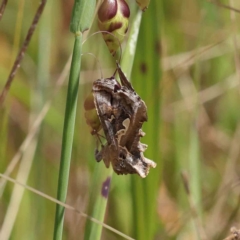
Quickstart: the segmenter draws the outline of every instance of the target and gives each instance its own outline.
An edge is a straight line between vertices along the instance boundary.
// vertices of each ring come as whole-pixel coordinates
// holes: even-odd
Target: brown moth
[[[239,240],[240,238],[240,230],[235,227],[233,227],[230,229],[231,235],[226,238],[223,239],[225,240]]]
[[[149,171],[150,167],[156,168],[156,163],[144,157],[143,152],[147,149],[147,145],[140,142],[140,138],[146,134],[141,130],[143,122],[147,121],[147,108],[144,102],[134,90],[131,84],[126,77],[117,63],[117,70],[120,78],[121,84],[114,77],[103,79],[99,79],[94,82],[92,90],[93,91],[94,103],[107,141],[106,145],[102,145],[102,149],[96,152],[95,156],[97,161],[103,160],[107,168],[109,167],[111,162],[114,171],[118,174],[131,174],[138,173],[142,178],[146,177]]]

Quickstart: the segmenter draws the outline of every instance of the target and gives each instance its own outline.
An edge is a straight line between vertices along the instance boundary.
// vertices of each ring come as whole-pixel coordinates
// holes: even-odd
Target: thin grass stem
[[[77,105],[78,92],[80,71],[81,57],[82,38],[82,34],[76,34],[75,39],[70,74],[67,98],[64,125],[62,141],[62,146],[60,168],[59,173],[58,188],[57,199],[60,201],[65,202],[67,193],[68,182],[70,165],[71,156],[75,122]],[[53,239],[58,240],[62,238],[63,225],[64,217],[64,207],[57,205],[56,208],[54,235]]]
[[[7,80],[5,85],[1,93],[0,98],[0,108],[3,104],[5,99],[8,92],[10,88],[17,71],[20,66],[21,62],[28,47],[31,40],[33,34],[41,16],[45,6],[47,0],[42,0],[37,10],[32,23],[29,29],[25,39],[21,48],[16,58],[14,63]]]
[[[134,239],[121,232],[114,228],[108,225],[103,223],[96,219],[77,209],[54,198],[42,192],[20,182],[12,178],[0,173],[0,177],[5,179],[5,180],[15,184],[17,184],[32,192],[49,200],[62,206],[67,209],[75,212],[79,214],[83,217],[87,218],[96,223],[101,225],[105,228],[122,237],[129,240],[134,240]]]

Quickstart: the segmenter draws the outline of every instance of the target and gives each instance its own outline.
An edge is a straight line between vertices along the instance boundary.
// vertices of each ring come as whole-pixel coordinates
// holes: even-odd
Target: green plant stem
[[[196,239],[201,239],[201,233],[199,232],[201,220],[202,212],[202,204],[201,187],[202,183],[201,178],[201,159],[199,145],[199,138],[197,126],[199,120],[198,119],[200,114],[199,113],[199,106],[197,105],[195,109],[193,111],[190,116],[191,117],[190,122],[190,132],[189,155],[189,171],[191,175],[190,188],[191,196],[195,210],[196,210],[196,214],[195,218],[192,218],[193,227]],[[195,93],[195,98],[196,104],[198,101],[198,97],[197,93],[198,89],[199,89],[200,77],[200,66],[199,61],[196,61],[194,75],[194,80],[196,88],[197,91]],[[200,37],[199,42],[200,44],[201,38],[201,37]]]
[[[79,83],[81,60],[82,33],[80,33],[75,35],[75,40],[72,59],[68,89],[65,116],[63,132],[62,145],[61,158],[59,175],[58,184],[58,188],[57,199],[65,203],[67,192],[68,183],[70,164],[71,156],[75,122],[77,103]],[[65,210],[63,206],[57,205],[56,208],[55,222],[54,233],[54,240],[60,240],[62,237],[63,226],[64,216],[64,210]]]
[[[146,103],[148,110],[148,122],[143,125],[143,131],[147,133],[141,141],[148,144],[148,148],[144,155],[148,158],[154,160],[157,164],[156,169],[151,169],[149,174],[145,179],[141,179],[137,176],[132,175],[132,194],[134,206],[133,205],[134,233],[134,237],[139,240],[154,239],[156,232],[159,228],[156,211],[157,207],[157,196],[159,188],[159,184],[162,173],[162,163],[160,162],[159,149],[160,130],[161,122],[159,121],[160,109],[160,81],[161,75],[160,62],[161,54],[160,49],[161,45],[160,38],[160,29],[161,21],[160,17],[161,9],[161,5],[160,1],[151,1],[149,7],[142,17],[142,20],[138,38],[137,49],[141,49],[141,51],[136,51],[136,53],[132,75],[133,85],[136,91]]]
[[[108,195],[110,187],[112,176],[113,171],[111,167],[107,169],[102,161],[101,163],[97,164],[96,162],[96,164],[93,175],[94,176],[91,189],[91,193],[89,203],[90,212],[91,216],[97,219],[102,222],[104,221],[104,217],[105,215],[108,198]],[[91,221],[92,220],[87,220],[85,234],[84,239],[87,240],[97,240],[101,239],[102,229],[102,225],[97,224]]]
[[[72,17],[70,26],[70,30],[75,34],[75,40],[72,59],[70,73],[65,114],[63,134],[62,141],[62,147],[60,167],[58,185],[58,190],[57,199],[65,203],[67,192],[69,173],[71,156],[73,140],[76,115],[78,93],[81,61],[82,34],[85,30],[88,30],[91,25],[92,20],[96,4],[96,0],[75,0],[75,1],[72,13]],[[53,240],[60,240],[62,237],[64,217],[64,207],[57,205],[56,208],[54,234]]]
[[[121,63],[121,67],[128,79],[129,78],[130,78],[132,70],[134,59],[136,51],[136,47],[139,33],[140,25],[142,17],[142,11],[138,11],[135,16],[132,22],[132,26],[130,30],[128,41],[124,52],[123,53],[122,61]]]

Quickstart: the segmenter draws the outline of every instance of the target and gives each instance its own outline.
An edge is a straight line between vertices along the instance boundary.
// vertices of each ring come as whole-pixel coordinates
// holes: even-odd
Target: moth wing
[[[130,90],[134,92],[134,90],[131,84],[123,72],[119,64],[117,62],[117,68],[120,79],[122,86],[124,86]]]
[[[112,110],[111,101],[111,94],[105,91],[93,91],[94,101],[95,106],[97,110],[97,113],[99,117],[104,133],[108,143],[108,145],[113,145],[116,149],[116,151],[118,147],[114,132],[113,126],[110,119],[113,114]]]
[[[127,105],[124,110],[128,112],[129,119],[128,123],[125,127],[126,130],[124,135],[121,138],[120,145],[124,147],[125,145],[130,152],[133,147],[134,144],[137,148],[137,146],[141,136],[141,131],[140,129],[142,128],[143,122],[147,121],[147,108],[144,102],[137,94],[133,94],[133,92],[129,91],[125,92],[123,92],[119,93],[123,102],[122,101],[122,105]]]

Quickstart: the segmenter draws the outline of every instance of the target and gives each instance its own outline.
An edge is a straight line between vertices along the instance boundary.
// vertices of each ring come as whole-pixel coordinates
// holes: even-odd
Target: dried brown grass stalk
[[[20,186],[24,187],[25,189],[30,191],[44,198],[60,205],[71,211],[75,212],[85,218],[89,219],[93,222],[100,225],[114,233],[126,239],[131,240],[135,240],[120,231],[94,218],[79,210],[74,207],[64,203],[34,188],[24,184],[16,180],[1,173],[0,174],[0,178],[3,178],[8,181],[12,183],[17,184]]]
[[[202,240],[206,240],[208,239],[206,235],[205,231],[203,227],[202,222],[201,220],[192,196],[190,189],[188,176],[186,171],[182,171],[181,174],[181,176],[185,191],[186,192],[189,205],[190,209],[191,216],[195,226],[195,229],[199,238]]]
[[[3,89],[0,96],[0,107],[2,106],[6,97],[7,93],[9,90],[15,75],[18,69],[23,58],[27,48],[29,44],[35,29],[44,9],[47,0],[42,0],[37,10],[32,23],[29,29],[25,39],[21,48],[16,58],[12,68],[10,72],[9,76]],[[0,16],[1,18],[1,13]]]
[[[63,84],[66,78],[70,68],[71,58],[70,56],[65,66],[54,87],[54,91],[49,99],[44,105],[42,109],[36,117],[36,118],[31,126],[29,131],[25,139],[20,146],[18,150],[12,159],[7,167],[7,168],[4,173],[5,176],[9,176],[16,166],[20,160],[24,152],[26,151],[30,144],[32,140],[35,136],[38,131],[40,126],[50,107],[52,103],[52,101]],[[6,183],[6,179],[0,179],[0,199],[1,197]]]
[[[240,13],[240,10],[232,7],[228,5],[220,3],[219,1],[215,1],[209,0],[209,2],[214,4],[220,7],[230,10],[235,12]]]

